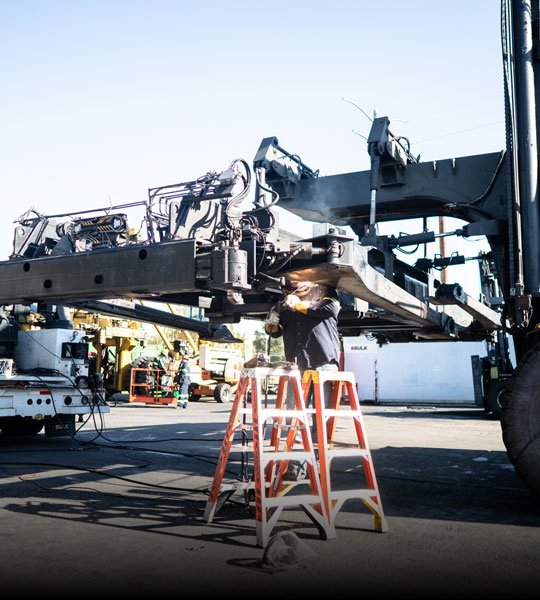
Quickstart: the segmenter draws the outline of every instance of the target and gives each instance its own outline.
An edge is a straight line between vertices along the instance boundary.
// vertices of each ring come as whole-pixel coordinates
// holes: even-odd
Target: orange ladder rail
[[[204,518],[207,523],[212,522],[217,511],[222,506],[219,497],[224,490],[227,498],[238,489],[254,488],[255,500],[256,539],[259,546],[265,547],[283,509],[289,506],[300,506],[315,524],[322,539],[335,538],[335,531],[328,521],[323,501],[321,486],[311,434],[298,370],[266,367],[243,369],[231,411],[216,470],[207,501]],[[252,416],[253,436],[253,482],[222,483],[235,432],[240,424],[239,417],[244,414]],[[280,486],[276,486],[276,477],[280,477],[284,467],[291,460],[307,462],[308,479],[303,482],[311,487],[311,493],[285,495],[276,493]],[[262,407],[261,379],[268,376],[280,376],[275,407]],[[301,449],[293,449],[289,433],[284,449],[280,449],[282,425],[286,422],[291,423],[290,427],[296,428],[301,437]],[[295,410],[283,409],[288,385],[292,388],[295,404]],[[268,420],[274,423],[269,442],[265,444],[265,429]],[[245,407],[248,384],[251,386],[251,408]]]
[[[312,384],[314,395],[317,432],[320,477],[326,513],[330,525],[334,526],[336,516],[346,500],[356,498],[360,499],[374,514],[376,530],[382,532],[389,531],[384,513],[374,467],[366,433],[354,376],[351,372],[336,371],[313,370],[304,372],[302,386],[305,400]],[[347,490],[332,490],[330,468],[333,458],[354,457],[359,455],[362,459],[367,487]],[[334,438],[338,418],[352,418],[358,443],[356,447],[346,448],[334,446]],[[333,382],[333,390],[329,409],[325,406],[324,387],[325,382]],[[344,388],[347,392],[350,408],[340,408]]]

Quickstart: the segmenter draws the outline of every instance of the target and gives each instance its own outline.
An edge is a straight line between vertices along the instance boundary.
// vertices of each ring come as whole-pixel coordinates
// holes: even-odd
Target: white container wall
[[[354,372],[360,400],[399,404],[462,405],[475,405],[471,360],[471,356],[476,355],[483,357],[488,353],[484,342],[466,342],[398,343],[388,344],[381,347],[374,341],[362,336],[343,338],[344,369]]]

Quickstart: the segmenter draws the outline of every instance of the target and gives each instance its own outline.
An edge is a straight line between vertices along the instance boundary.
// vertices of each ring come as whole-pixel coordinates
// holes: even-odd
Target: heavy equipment
[[[163,369],[156,365],[156,355],[144,352],[131,363],[129,388],[129,401],[161,404],[175,404],[174,395],[177,386],[171,386],[168,380],[174,380],[180,363],[176,357],[187,356],[190,372],[189,401],[197,401],[204,397],[211,397],[219,403],[231,402],[239,381],[240,373],[245,361],[242,353],[238,346],[211,342],[194,342],[194,354],[184,349],[176,349],[177,344],[172,344],[167,340],[165,347],[174,356]]]
[[[219,403],[231,401],[239,381],[240,371],[244,362],[243,353],[240,348],[241,339],[233,343],[225,343],[221,340],[216,342],[202,338],[194,332],[182,329],[178,338],[172,342],[163,328],[158,325],[154,326],[164,345],[163,349],[177,357],[184,356],[188,357],[190,372],[189,401],[197,401],[202,397],[212,397]],[[131,370],[130,381],[128,387],[130,394],[130,401],[141,401],[141,392],[148,386],[140,385],[148,379],[156,379],[154,363],[155,356],[151,353],[144,352],[130,364]],[[168,302],[167,307],[172,314],[177,314],[177,309]]]
[[[90,371],[102,374],[104,387],[107,393],[112,394],[129,389],[129,378],[132,361],[132,352],[146,341],[147,333],[139,321],[131,321],[77,310],[71,315],[76,328],[84,331],[91,346],[95,351],[95,356],[90,359]]]
[[[191,365],[190,401],[196,401],[205,396],[214,398],[217,402],[222,403],[232,401],[240,379],[240,373],[245,361],[243,355],[238,346],[216,344],[210,343],[199,344],[198,354]]]
[[[6,435],[35,435],[45,428],[45,436],[74,436],[76,432],[76,417],[84,423],[91,418],[101,421],[102,415],[109,412],[102,377],[95,373],[89,373],[88,362],[88,338],[84,331],[75,328],[69,312],[65,309],[44,305],[18,306],[1,310],[0,340],[0,430]]]
[[[29,212],[17,222],[12,257],[0,264],[0,305],[41,301],[98,311],[119,310],[106,299],[133,298],[204,307],[208,328],[238,321],[242,317],[261,319],[279,297],[282,277],[336,286],[343,304],[338,326],[345,335],[369,332],[383,342],[487,341],[490,348],[488,368],[481,369],[484,396],[495,396],[502,409],[501,423],[508,456],[519,474],[536,492],[540,491],[540,289],[540,217],[538,205],[538,154],[536,97],[540,50],[538,2],[501,0],[503,69],[506,116],[506,147],[487,154],[422,162],[414,155],[407,139],[392,134],[389,117],[374,117],[367,143],[371,164],[370,170],[322,177],[295,153],[285,150],[276,137],[264,138],[251,167],[242,159],[235,160],[222,172],[209,172],[196,180],[149,189],[145,207],[146,236],[130,237],[127,226],[126,205],[76,214],[47,216]],[[425,258],[410,266],[396,252],[451,235],[464,237],[485,236],[491,250],[476,256],[481,270],[482,295],[477,299],[466,293],[463,284],[439,280],[440,270],[471,258],[463,256]],[[425,230],[405,235],[380,235],[378,225],[384,222],[452,216],[464,223],[458,229],[438,233]],[[306,238],[280,230],[278,206],[320,226],[316,235]],[[123,317],[137,319],[136,310],[121,308]],[[517,365],[511,363],[508,339],[512,338]],[[253,180],[255,190],[253,204],[246,206]],[[164,315],[146,313],[146,319],[165,319]],[[339,229],[348,224],[353,234]],[[219,336],[223,329],[207,332]]]

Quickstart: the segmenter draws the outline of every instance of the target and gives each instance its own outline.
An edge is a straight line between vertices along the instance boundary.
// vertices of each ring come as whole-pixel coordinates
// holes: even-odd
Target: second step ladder
[[[320,477],[326,513],[330,525],[334,526],[336,516],[346,500],[358,498],[374,513],[376,530],[382,532],[389,531],[383,509],[371,454],[365,430],[354,374],[349,372],[313,370],[305,372],[302,380],[303,396],[307,399],[311,385],[314,393]],[[331,476],[331,463],[337,458],[361,457],[366,482],[362,486],[349,489],[334,489]],[[345,447],[335,444],[334,439],[338,418],[352,419],[356,441]],[[325,399],[325,383],[331,383],[333,388],[330,396]],[[350,407],[342,406],[343,391],[346,391]]]

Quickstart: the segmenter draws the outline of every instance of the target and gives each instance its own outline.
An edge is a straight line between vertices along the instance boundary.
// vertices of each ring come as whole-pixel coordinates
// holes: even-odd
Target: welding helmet
[[[286,278],[285,278],[283,283],[282,288],[283,293],[287,295],[292,294],[296,295],[300,298],[306,296],[313,289],[314,285],[312,282],[306,281],[304,282],[300,281],[296,281]]]

